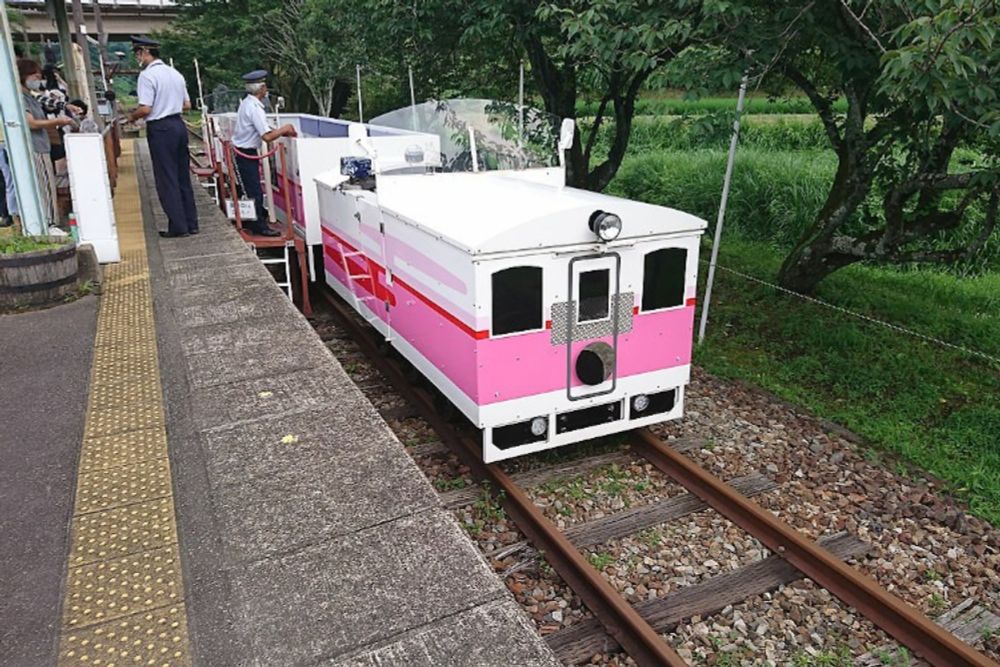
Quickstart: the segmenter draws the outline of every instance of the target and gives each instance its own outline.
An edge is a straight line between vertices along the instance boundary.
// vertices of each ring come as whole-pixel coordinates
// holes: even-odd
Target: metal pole
[[[358,104],[359,122],[364,123],[361,83],[361,67],[359,63],[356,67],[357,91]]]
[[[473,127],[469,126],[468,129],[469,141],[472,164],[472,171],[477,174],[479,170],[477,146]]]
[[[56,25],[60,47],[64,64],[63,71],[65,78],[73,97],[80,99],[85,97],[82,84],[77,75],[74,63],[71,34],[68,19],[65,0],[46,0],[46,5]]]
[[[519,82],[519,96],[518,111],[519,115],[518,130],[518,145],[519,147],[523,145],[524,128],[524,63],[522,59],[520,63]]]
[[[194,65],[198,90],[198,108],[204,110],[204,102],[203,87],[198,59],[194,58]]]
[[[109,61],[109,56],[107,47],[108,43],[108,36],[104,29],[103,19],[99,0],[93,0],[92,6],[95,23],[95,28],[98,34],[98,43],[100,56],[102,64],[102,71],[104,62]]]
[[[0,0],[0,79],[0,116],[3,120],[5,144],[11,173],[13,177],[24,234],[39,236],[46,234],[47,219],[43,211],[33,153],[27,126],[13,48],[5,0]]]
[[[411,129],[416,131],[417,127],[417,115],[415,97],[415,90],[412,66],[408,66],[408,73],[411,102]]]
[[[99,128],[103,129],[103,120],[97,111],[98,104],[89,47],[87,39],[87,27],[84,20],[81,0],[73,0],[73,14],[76,27],[76,41],[81,50],[85,71],[85,77],[88,95],[89,106],[93,113],[93,117]]]
[[[416,106],[415,97],[415,90],[412,66],[408,66],[408,73],[410,92],[411,102],[411,106]]]
[[[740,117],[743,110],[746,91],[748,83],[748,75],[744,75],[740,86],[736,113],[729,151],[728,158],[713,244],[699,329],[698,345],[702,344],[705,336],[720,243],[726,207],[730,189],[732,175],[740,128]]]

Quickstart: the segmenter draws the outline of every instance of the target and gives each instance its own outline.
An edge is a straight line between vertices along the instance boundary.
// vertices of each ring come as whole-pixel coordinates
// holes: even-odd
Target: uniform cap
[[[260,69],[249,72],[243,75],[242,78],[245,83],[250,84],[264,82],[269,74],[267,70]]]
[[[130,38],[133,48],[138,47],[145,47],[156,48],[160,47],[160,43],[153,39],[146,37],[132,35]]]

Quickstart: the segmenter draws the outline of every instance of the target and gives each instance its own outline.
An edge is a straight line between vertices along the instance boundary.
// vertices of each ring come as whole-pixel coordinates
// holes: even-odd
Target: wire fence
[[[991,355],[984,352],[960,345],[935,337],[889,322],[791,290],[749,274],[716,263],[716,269],[742,278],[749,281],[772,289],[776,291],[866,322],[878,326],[936,345],[987,361],[1000,366],[1000,358]],[[702,263],[708,264],[708,260],[701,259]]]

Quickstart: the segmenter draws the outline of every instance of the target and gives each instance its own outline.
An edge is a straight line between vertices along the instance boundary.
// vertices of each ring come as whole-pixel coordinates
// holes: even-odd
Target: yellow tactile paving
[[[107,268],[98,321],[87,415],[78,473],[58,664],[62,667],[73,665],[155,665],[159,667],[191,664],[180,558],[170,472],[149,275],[132,145],[124,144],[114,205],[123,261]]]
[[[129,465],[125,465],[79,474],[74,512],[78,515],[120,507],[131,504],[169,496],[172,492],[168,459],[159,458]]]
[[[170,606],[131,616],[83,630],[70,632],[63,640],[63,664],[79,664],[105,667],[135,665],[177,665],[190,664],[191,660],[188,654],[186,621],[182,605]]]
[[[173,503],[168,496],[111,510],[91,513],[74,518],[72,528],[76,537],[70,557],[70,566],[78,566],[175,544],[177,540]]]
[[[66,601],[63,617],[63,628],[80,628],[177,603],[183,595],[177,544],[167,547],[144,551],[122,557],[75,567],[71,570],[67,584]]]
[[[105,410],[133,402],[140,403],[148,403],[158,400],[160,393],[160,388],[157,377],[152,375],[142,378],[137,377],[117,382],[104,383],[99,387],[94,387],[90,397],[90,405],[96,410]],[[155,354],[155,346],[151,352]]]
[[[166,443],[166,437],[162,428],[155,428],[138,430],[107,436],[103,436],[87,439],[84,443],[79,464],[79,472],[85,473],[119,467],[162,458]]]

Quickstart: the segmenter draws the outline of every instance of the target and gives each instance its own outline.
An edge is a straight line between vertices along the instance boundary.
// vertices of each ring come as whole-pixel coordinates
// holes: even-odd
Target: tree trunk
[[[347,82],[339,78],[335,80],[333,88],[332,99],[330,111],[330,115],[335,118],[341,118],[352,93],[352,86]]]
[[[821,281],[835,271],[848,265],[860,261],[863,257],[844,252],[834,240],[840,230],[856,211],[865,198],[871,186],[871,177],[862,177],[846,149],[839,152],[838,169],[826,201],[810,228],[804,233],[782,264],[777,277],[780,286],[804,294],[812,294]]]
[[[844,267],[862,260],[862,257],[839,252],[828,238],[797,246],[786,258],[778,274],[778,283],[785,288],[803,294],[812,294],[820,282],[834,272]]]

